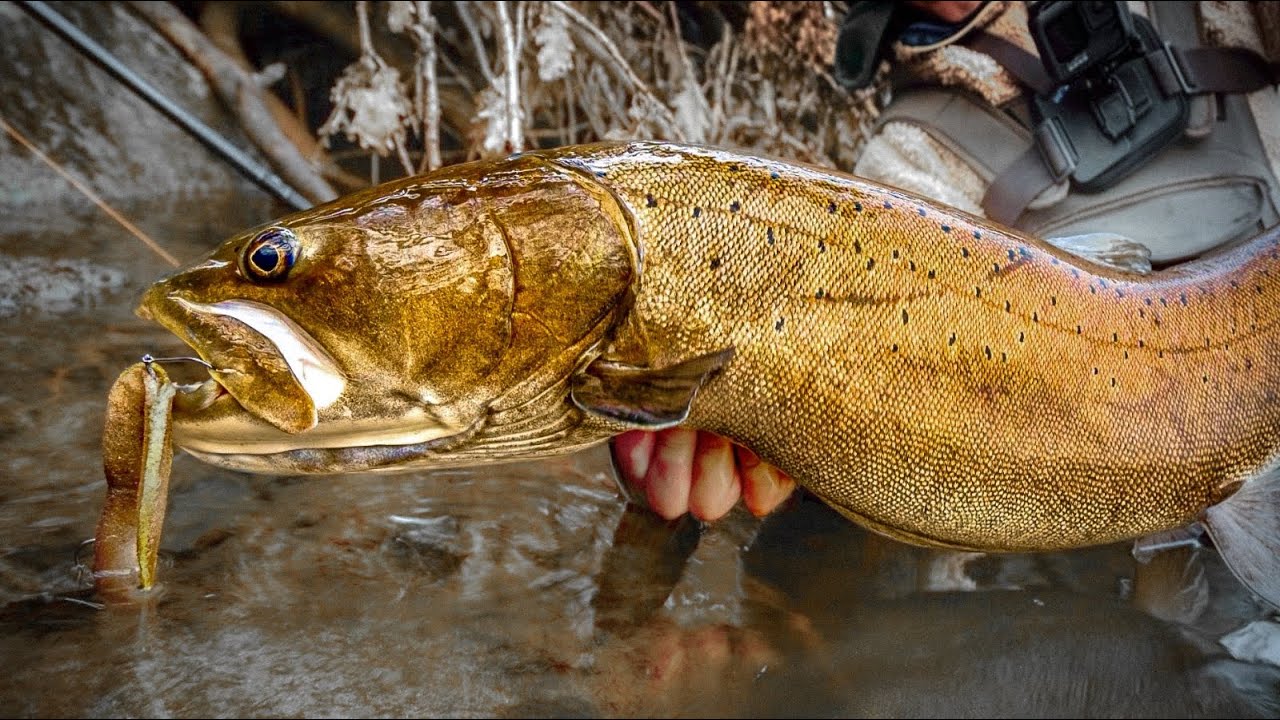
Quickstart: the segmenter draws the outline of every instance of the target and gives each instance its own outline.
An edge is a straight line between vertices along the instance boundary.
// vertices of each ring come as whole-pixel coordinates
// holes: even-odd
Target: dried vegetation
[[[352,173],[366,159],[389,158],[395,174],[415,173],[447,163],[506,154],[515,150],[614,139],[652,139],[711,144],[833,167],[850,167],[875,113],[872,92],[850,94],[834,82],[828,71],[844,3],[824,2],[546,2],[492,2],[266,3],[266,10],[305,26],[356,59],[331,84],[327,118],[311,126],[321,142],[294,141],[313,167],[312,199],[324,199],[319,183],[333,182],[340,190],[385,178],[386,170]],[[274,122],[292,127],[307,116],[296,88],[300,71],[287,65],[244,69],[260,80],[249,92],[280,93],[268,104],[290,103],[296,119]],[[208,3],[199,23],[222,49],[198,47],[197,66],[209,67],[209,53],[225,52],[243,65],[246,54],[227,44],[236,35],[219,3]],[[270,121],[267,113],[239,113],[246,126]],[[249,137],[280,136],[250,130]]]

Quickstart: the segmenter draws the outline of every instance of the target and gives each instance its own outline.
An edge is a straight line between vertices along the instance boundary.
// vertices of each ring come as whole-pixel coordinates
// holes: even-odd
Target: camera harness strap
[[[1245,48],[1177,48],[1166,43],[1146,55],[1146,59],[1165,94],[1247,93],[1280,83],[1280,66]],[[1032,132],[1033,144],[994,178],[982,200],[982,207],[989,218],[1012,226],[1040,193],[1069,177],[1075,168],[1078,158],[1060,124],[1050,120],[1038,124]],[[1051,96],[1055,89],[1038,57],[1007,40],[978,29],[967,44],[972,49],[990,56],[1022,83],[1041,96]]]

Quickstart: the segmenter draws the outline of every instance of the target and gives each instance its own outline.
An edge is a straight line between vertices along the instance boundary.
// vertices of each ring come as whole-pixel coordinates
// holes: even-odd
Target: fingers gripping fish
[[[707,149],[653,143],[581,146],[459,166],[383,185],[244,233],[149,290],[139,311],[181,336],[215,371],[199,402],[175,402],[172,433],[176,445],[213,464],[251,472],[331,473],[481,464],[573,452],[630,428],[698,427],[749,447],[854,521],[909,543],[992,551],[1057,550],[1134,538],[1201,521],[1237,574],[1265,599],[1280,604],[1280,433],[1280,231],[1173,270],[1141,275],[1089,263],[1040,241],[912,195],[845,175]]]

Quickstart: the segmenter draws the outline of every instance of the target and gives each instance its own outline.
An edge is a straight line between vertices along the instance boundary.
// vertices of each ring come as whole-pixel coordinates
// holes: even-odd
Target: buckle
[[[1079,157],[1058,117],[1052,117],[1039,124],[1033,132],[1033,137],[1045,166],[1056,184],[1071,174],[1079,164]]]
[[[1187,78],[1180,60],[1173,46],[1168,42],[1164,42],[1157,52],[1163,55],[1165,63],[1170,67],[1172,79],[1177,83],[1177,90],[1186,95],[1190,95],[1195,93]],[[1164,86],[1168,80],[1168,75],[1157,71],[1157,77]],[[1164,87],[1166,92],[1170,92],[1173,88]]]

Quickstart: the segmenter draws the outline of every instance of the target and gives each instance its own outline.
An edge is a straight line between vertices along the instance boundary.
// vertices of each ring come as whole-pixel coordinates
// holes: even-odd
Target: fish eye
[[[244,275],[252,280],[262,282],[278,282],[284,280],[295,262],[297,255],[298,241],[293,232],[283,227],[274,227],[263,231],[244,247],[241,263]]]

